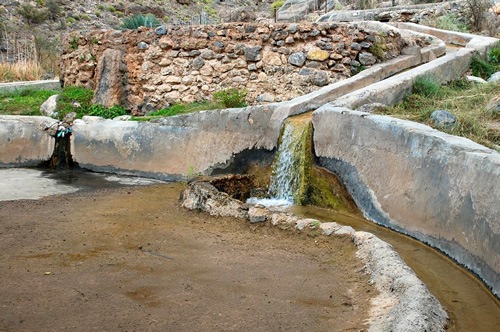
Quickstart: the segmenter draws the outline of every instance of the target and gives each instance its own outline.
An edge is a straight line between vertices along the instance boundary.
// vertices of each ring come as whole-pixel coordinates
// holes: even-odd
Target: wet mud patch
[[[362,329],[369,310],[369,299],[377,293],[368,283],[369,277],[362,272],[362,264],[355,256],[355,247],[349,238],[331,238],[286,231],[260,224],[256,225],[232,218],[218,218],[180,208],[178,199],[182,184],[168,184],[150,187],[124,187],[74,193],[33,200],[0,202],[0,289],[1,295],[0,330],[57,330],[70,329],[186,331],[241,330],[263,331],[298,330],[320,330],[341,331]]]

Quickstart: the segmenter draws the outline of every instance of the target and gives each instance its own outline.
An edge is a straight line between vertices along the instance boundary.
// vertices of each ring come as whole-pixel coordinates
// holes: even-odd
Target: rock
[[[324,71],[316,71],[314,74],[309,77],[309,81],[312,82],[310,83],[316,86],[324,86],[329,84],[329,75]]]
[[[77,117],[77,113],[75,112],[71,112],[67,114],[66,114],[63,119],[62,122],[68,124],[68,125],[72,125],[73,122],[76,118]]]
[[[318,220],[310,218],[305,218],[307,219],[299,219],[296,223],[295,228],[297,228],[299,230],[304,230],[305,228],[314,229],[319,228],[321,224]]]
[[[57,106],[57,102],[58,94],[50,96],[40,107],[40,110],[41,114],[47,116],[52,117],[56,111]]]
[[[376,63],[377,62],[377,58],[372,54],[368,52],[360,52],[358,56],[358,61],[363,65],[372,65]]]
[[[262,58],[260,51],[261,51],[262,47],[260,46],[257,46],[253,47],[245,47],[244,51],[244,55],[247,60],[247,61],[251,61],[256,62],[261,60]]]
[[[158,27],[155,30],[156,34],[159,35],[165,35],[167,32],[167,30],[165,25],[162,25]]]
[[[492,114],[492,115],[496,116],[500,115],[500,95],[493,97],[490,101],[485,107],[487,112]]]
[[[322,231],[322,235],[323,234],[328,236],[334,233],[342,227],[335,222],[324,222],[326,223],[321,223],[320,226],[319,226]]]
[[[479,83],[487,83],[487,81],[479,77],[473,76],[466,76],[466,80],[470,82]]]
[[[256,99],[257,102],[274,102],[275,100],[275,96],[269,93],[264,93],[259,95],[258,95]]]
[[[149,46],[147,43],[141,41],[141,43],[140,41],[137,45],[137,48],[141,50],[144,50],[150,47]]]
[[[302,68],[301,70],[300,68],[299,75],[301,75],[305,76],[314,74],[315,70],[310,68]]]
[[[453,128],[457,121],[457,119],[455,115],[445,110],[436,110],[430,115],[430,119],[431,119],[434,126],[442,128],[446,128],[448,129]]]
[[[191,65],[194,70],[198,70],[202,68],[205,64],[205,62],[202,57],[198,57],[193,60]]]
[[[314,48],[307,52],[307,59],[315,61],[323,61],[329,58],[329,52],[324,50],[322,50],[319,48]]]
[[[243,6],[245,7],[232,8],[229,12],[229,13],[223,20],[226,22],[254,22],[257,17],[255,13],[255,9],[249,6]]]
[[[214,216],[226,216],[246,219],[248,217],[248,213],[245,208],[243,203],[235,199],[233,199],[226,194],[219,191],[211,184],[207,182],[196,182],[191,183],[181,194],[181,206],[191,210],[195,210],[204,211]]]
[[[261,207],[253,206],[252,208],[251,206],[248,212],[249,220],[251,223],[264,222],[267,220],[268,213],[267,209]]]
[[[306,56],[301,52],[296,52],[294,53],[293,53],[289,56],[288,61],[291,64],[298,67],[302,67],[304,64],[306,60]]]
[[[123,60],[123,52],[120,50],[107,48],[103,53],[98,62],[95,73],[97,85],[92,103],[99,104],[107,107],[111,107],[115,105],[124,105],[123,101],[126,99],[126,89],[123,77],[127,77],[127,68]]]
[[[298,222],[299,218],[292,214],[286,213],[273,213],[271,219],[271,221],[272,225],[276,226],[281,229],[289,229],[295,227],[296,223]]]
[[[335,233],[337,235],[347,235],[351,236],[354,235],[355,231],[351,226],[343,226],[336,230]]]
[[[500,81],[500,72],[497,72],[495,73],[489,77],[488,82],[496,82]]]

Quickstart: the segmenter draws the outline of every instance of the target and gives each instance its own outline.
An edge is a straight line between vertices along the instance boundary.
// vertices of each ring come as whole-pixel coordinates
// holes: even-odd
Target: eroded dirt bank
[[[50,197],[35,201],[0,202],[0,330],[12,331],[83,330],[149,330],[153,331],[236,330],[268,331],[309,330],[349,331],[363,329],[370,299],[376,291],[368,284],[368,276],[361,273],[362,263],[355,258],[355,248],[350,239],[311,237],[236,221],[230,218],[212,218],[203,213],[189,212],[178,206],[179,183],[160,186],[110,189]]]

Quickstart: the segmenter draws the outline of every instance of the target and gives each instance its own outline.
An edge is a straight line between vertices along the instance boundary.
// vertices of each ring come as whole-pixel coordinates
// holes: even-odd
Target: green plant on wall
[[[247,94],[247,91],[234,88],[225,89],[214,93],[213,97],[214,101],[223,105],[224,107],[229,108],[242,107],[246,106],[245,98]]]
[[[160,21],[152,14],[143,15],[141,14],[137,14],[135,15],[122,18],[122,23],[120,27],[123,29],[127,29],[132,30],[136,29],[142,26],[152,28],[156,27],[160,25]]]

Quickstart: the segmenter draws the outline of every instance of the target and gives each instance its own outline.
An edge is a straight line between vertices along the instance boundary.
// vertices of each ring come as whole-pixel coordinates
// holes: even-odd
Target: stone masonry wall
[[[119,104],[136,113],[143,113],[175,103],[199,101],[211,99],[213,93],[222,89],[233,87],[247,90],[247,102],[251,104],[283,101],[311,92],[319,87],[347,78],[356,70],[399,55],[407,44],[423,46],[424,40],[404,40],[397,31],[380,32],[363,29],[354,24],[337,24],[333,23],[304,25],[292,24],[281,24],[265,25],[234,23],[215,26],[162,26],[156,29],[141,28],[129,31],[95,31],[87,33],[79,32],[66,37],[61,67],[61,77],[65,85],[81,85],[94,89],[96,93],[95,101],[108,106]]]

